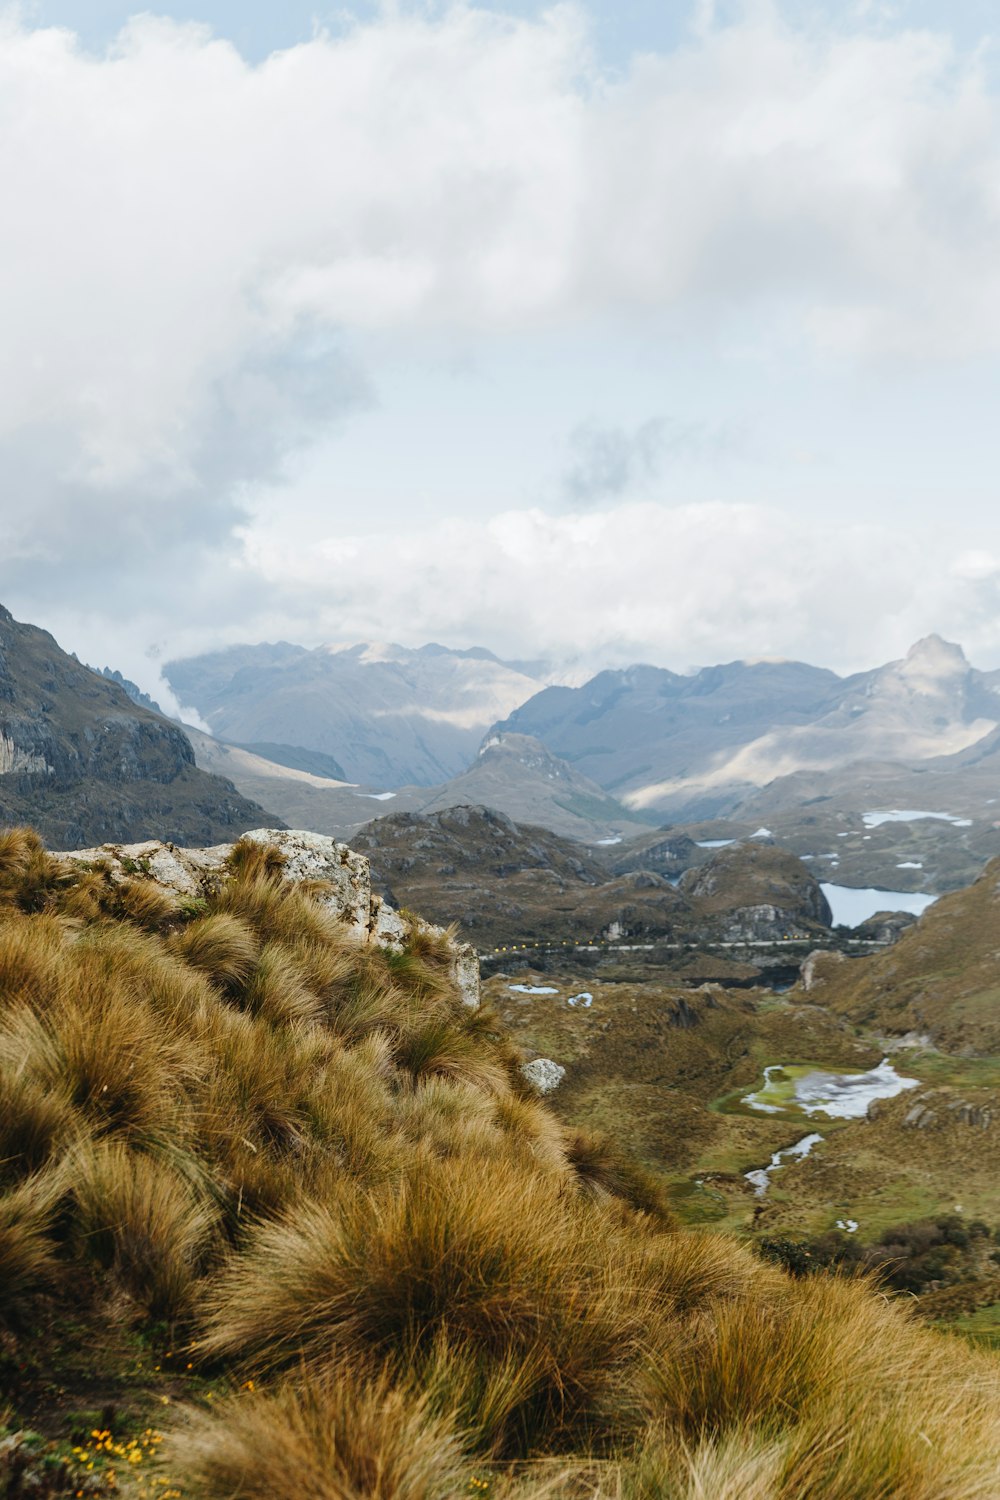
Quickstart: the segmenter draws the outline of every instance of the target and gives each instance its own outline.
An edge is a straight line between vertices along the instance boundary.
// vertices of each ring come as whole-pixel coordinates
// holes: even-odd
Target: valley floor
[[[643,1161],[665,1177],[676,1212],[689,1225],[709,1225],[751,1241],[853,1236],[868,1247],[899,1226],[950,1217],[1000,1233],[1000,1183],[996,1171],[1000,1113],[1000,1058],[949,1055],[917,1041],[911,1046],[854,1025],[798,994],[792,997],[706,985],[685,988],[670,974],[622,981],[570,969],[555,974],[528,970],[492,976],[485,994],[521,1044],[559,1063],[567,1072],[549,1102],[566,1122],[629,1140]],[[763,1084],[765,1068],[775,1065],[851,1071],[873,1070],[886,1056],[914,1086],[872,1106],[862,1119],[832,1119],[791,1108],[767,1114],[743,1101]],[[987,1257],[979,1273],[925,1292],[917,1309],[930,1320],[942,1321],[986,1342],[1000,1342],[1000,1264]],[[823,1137],[802,1160],[786,1161],[760,1198],[746,1175],[814,1131]]]

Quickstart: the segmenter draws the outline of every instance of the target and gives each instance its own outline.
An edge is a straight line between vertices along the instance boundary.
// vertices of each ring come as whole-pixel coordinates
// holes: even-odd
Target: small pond
[[[854,1070],[834,1071],[808,1065],[772,1065],[764,1069],[764,1087],[743,1097],[740,1102],[751,1110],[771,1114],[821,1115],[829,1119],[859,1119],[866,1115],[869,1105],[875,1100],[893,1097],[918,1085],[919,1080],[899,1075],[887,1058],[875,1068],[867,1071]]]

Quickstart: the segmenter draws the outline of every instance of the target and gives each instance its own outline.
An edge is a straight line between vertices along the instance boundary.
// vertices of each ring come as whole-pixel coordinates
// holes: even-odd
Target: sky
[[[995,8],[982,0],[810,3],[805,0],[622,0],[617,3],[309,5],[298,0],[192,0],[139,12],[114,0],[42,0],[0,9],[0,601],[96,665],[111,664],[163,698],[163,661],[245,640],[440,642],[547,661],[568,679],[642,659],[682,670],[734,658],[795,657],[849,672],[890,660],[931,630],[961,642],[976,666],[1000,667],[1000,521],[996,393],[1000,388],[1000,65]]]

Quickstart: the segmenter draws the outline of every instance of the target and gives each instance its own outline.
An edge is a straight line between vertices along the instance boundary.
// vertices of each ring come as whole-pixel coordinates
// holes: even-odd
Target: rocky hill
[[[214,842],[270,820],[262,808],[238,793],[231,782],[198,769],[190,743],[179,727],[132,701],[122,686],[90,670],[61,650],[48,632],[17,621],[0,607],[0,824],[31,822],[52,843],[64,846],[113,840],[126,841],[157,835],[180,842]]]
[[[502,733],[487,738],[468,770],[439,789],[418,809],[427,813],[459,805],[481,804],[494,808],[520,823],[537,824],[563,836],[589,842],[612,839],[643,827],[646,820],[625,808],[582,773],[547,750],[543,744],[525,735]]]
[[[374,880],[394,904],[421,910],[436,921],[455,921],[470,940],[483,950],[523,943],[589,942],[596,939],[676,942],[769,942],[786,938],[829,935],[830,913],[821,891],[806,866],[785,851],[763,843],[740,845],[706,854],[705,864],[681,878],[679,887],[654,870],[636,869],[616,875],[598,850],[589,851],[542,828],[518,825],[505,816],[485,807],[460,807],[430,814],[392,814],[369,823],[355,835],[351,843],[371,860]]]
[[[719,849],[706,865],[686,871],[679,883],[680,890],[696,910],[708,930],[720,930],[725,938],[736,939],[746,934],[758,940],[790,936],[789,923],[794,925],[796,935],[803,930],[831,927],[832,911],[817,881],[801,860],[776,846],[751,840]]]
[[[335,761],[340,779],[382,791],[408,785],[435,786],[468,769],[486,729],[537,690],[539,667],[504,663],[484,649],[458,651],[431,644],[416,650],[376,642],[349,646],[326,645],[311,650],[286,643],[238,647],[166,664],[163,672],[181,702],[194,706],[218,738],[279,759],[288,747],[319,752]]]

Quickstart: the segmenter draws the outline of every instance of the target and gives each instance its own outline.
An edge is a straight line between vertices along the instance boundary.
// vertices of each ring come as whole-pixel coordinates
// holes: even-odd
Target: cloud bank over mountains
[[[884,658],[933,627],[999,658],[1000,532],[962,523],[962,507],[906,532],[905,497],[860,525],[810,505],[807,473],[798,504],[755,492],[694,503],[658,487],[674,453],[723,449],[728,428],[708,410],[691,424],[654,390],[627,421],[581,410],[569,425],[553,415],[553,449],[564,443],[564,488],[551,508],[530,487],[483,511],[474,464],[457,476],[470,500],[406,527],[406,488],[420,477],[399,454],[399,513],[384,523],[340,494],[335,439],[364,413],[379,413],[386,365],[458,348],[474,359],[515,339],[556,339],[603,327],[753,346],[755,360],[930,372],[1000,358],[1000,114],[988,49],[959,53],[943,33],[788,24],[773,4],[752,4],[727,23],[702,4],[684,45],[609,77],[592,51],[584,11],[563,4],[530,21],[457,6],[427,15],[397,9],[249,65],[228,42],[199,27],[146,16],[129,23],[107,54],[88,54],[67,31],[35,29],[14,9],[0,19],[0,191],[9,208],[0,242],[0,532],[6,600],[91,656],[103,655],[148,684],[157,642],[173,652],[261,634],[482,641],[508,653],[654,657],[674,666],[739,654],[796,654],[851,667]],[[305,517],[295,465],[319,443],[332,444],[326,507]]]

